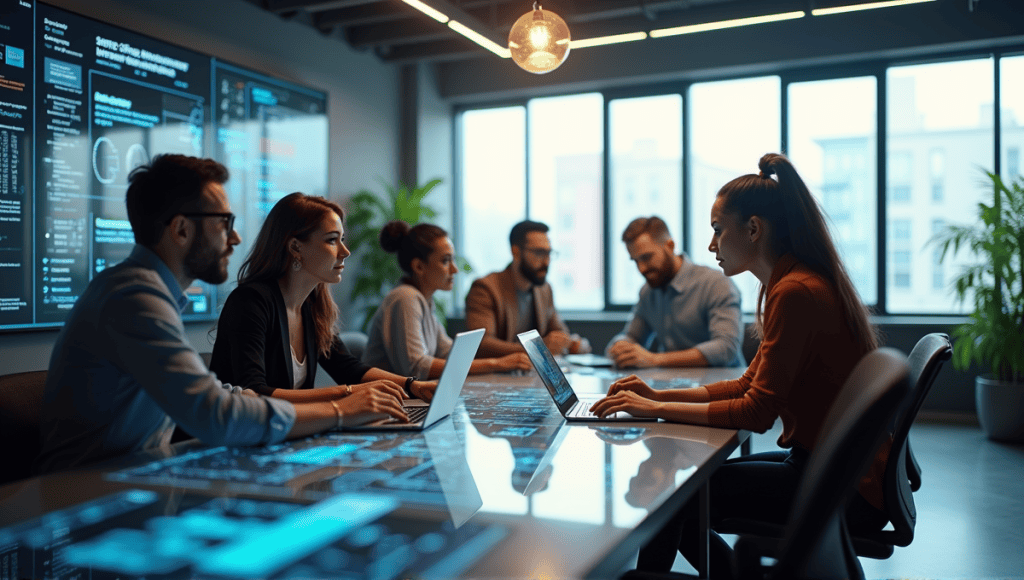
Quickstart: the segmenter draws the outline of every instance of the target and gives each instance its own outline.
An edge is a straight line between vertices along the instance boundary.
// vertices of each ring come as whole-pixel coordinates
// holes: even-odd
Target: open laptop
[[[389,417],[361,425],[341,427],[343,431],[420,430],[427,428],[451,414],[454,409],[485,331],[482,328],[457,334],[440,378],[433,398],[428,405],[418,399],[405,401],[404,409],[410,420],[408,423],[401,423]]]
[[[523,345],[530,360],[562,415],[567,421],[657,421],[656,418],[635,417],[627,413],[621,412],[603,418],[592,414],[588,409],[597,401],[605,396],[601,394],[593,394],[580,397],[574,391],[549,350],[536,330],[531,330],[517,335],[519,340]]]

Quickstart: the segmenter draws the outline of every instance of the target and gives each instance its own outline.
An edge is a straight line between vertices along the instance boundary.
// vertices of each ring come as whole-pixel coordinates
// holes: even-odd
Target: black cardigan
[[[218,323],[210,367],[221,381],[249,389],[268,396],[276,389],[291,389],[293,382],[292,360],[285,305],[279,285],[275,281],[252,283],[237,287],[225,301]],[[308,301],[302,305],[308,375],[300,388],[307,389],[314,386],[318,362],[338,384],[357,384],[371,367],[364,364],[352,355],[336,336],[329,357],[318,357],[310,305]]]

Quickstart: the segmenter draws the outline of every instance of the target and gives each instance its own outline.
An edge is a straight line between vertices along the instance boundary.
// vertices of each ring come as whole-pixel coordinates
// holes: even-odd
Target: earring
[[[292,269],[297,272],[297,271],[301,270],[302,266],[302,264],[300,260],[296,259],[294,259],[292,265]]]

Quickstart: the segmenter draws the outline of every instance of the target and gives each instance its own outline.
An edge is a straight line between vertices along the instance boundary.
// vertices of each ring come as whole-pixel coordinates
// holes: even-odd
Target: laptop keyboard
[[[427,406],[416,406],[414,407],[404,407],[404,410],[408,416],[410,423],[415,423],[423,421],[429,409]]]
[[[566,416],[579,418],[586,417],[596,417],[596,415],[589,410],[590,404],[584,404],[582,401],[576,404],[567,412]]]

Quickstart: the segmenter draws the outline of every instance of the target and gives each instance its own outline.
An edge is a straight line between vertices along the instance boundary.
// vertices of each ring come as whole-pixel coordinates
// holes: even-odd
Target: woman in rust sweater
[[[766,154],[759,162],[760,173],[741,176],[721,187],[711,211],[713,235],[709,248],[729,277],[750,270],[762,284],[757,302],[755,331],[762,340],[756,355],[742,378],[686,389],[656,391],[634,375],[612,383],[607,396],[592,407],[599,416],[623,410],[639,416],[655,416],[670,421],[765,432],[781,416],[783,431],[777,443],[783,449],[729,460],[711,477],[711,526],[725,518],[740,517],[784,523],[809,453],[813,450],[827,412],[849,374],[863,356],[878,346],[876,333],[830,237],[822,211],[789,160],[778,154]],[[641,552],[637,568],[662,572],[671,569],[677,547],[691,563],[696,563],[697,505],[693,500]],[[887,522],[882,510],[881,478],[887,457],[887,447],[880,452],[847,512],[851,526],[880,528]],[[711,568],[718,573],[730,570],[728,545],[713,533]]]

